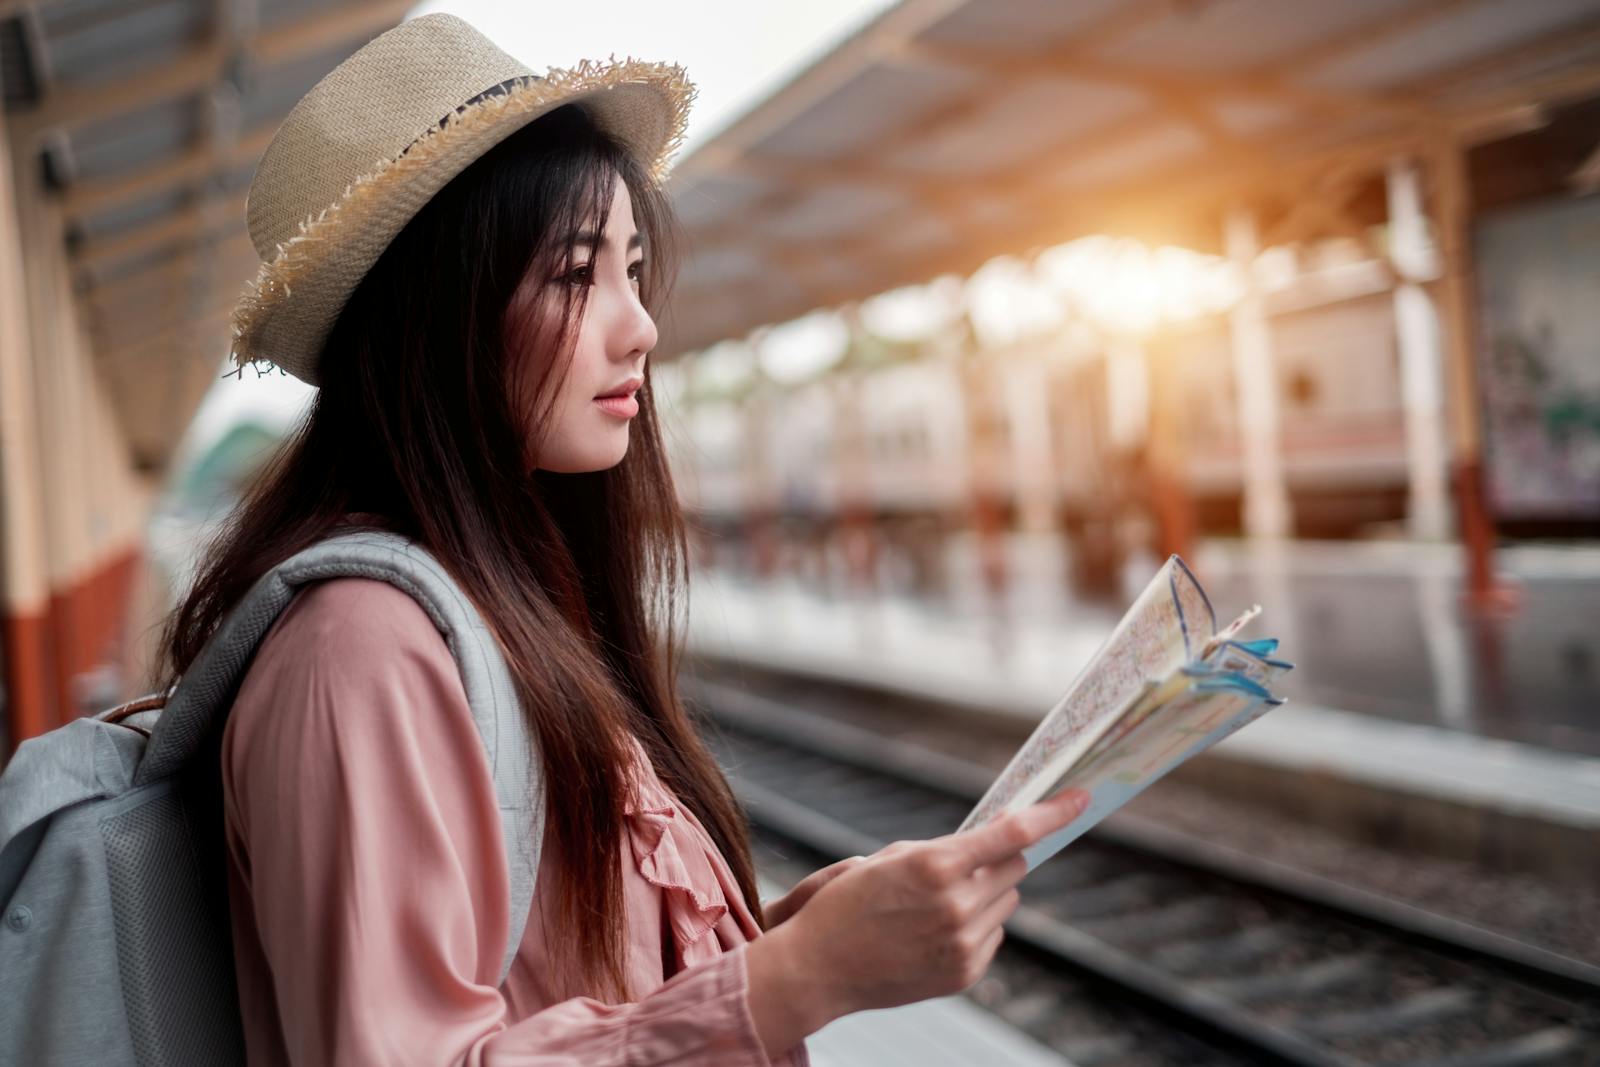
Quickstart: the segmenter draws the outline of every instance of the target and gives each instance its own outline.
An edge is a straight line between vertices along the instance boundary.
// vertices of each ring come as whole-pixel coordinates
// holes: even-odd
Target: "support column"
[[[1441,274],[1437,284],[1441,322],[1443,327],[1452,474],[1456,485],[1457,515],[1465,556],[1464,565],[1468,597],[1476,606],[1487,608],[1502,600],[1505,592],[1498,587],[1494,572],[1494,529],[1484,479],[1476,354],[1476,318],[1470,240],[1470,192],[1464,150],[1453,138],[1441,137],[1433,143],[1431,162],[1435,179]]]
[[[20,231],[10,145],[0,116],[0,640],[3,644],[6,719],[0,757],[6,757],[22,739],[46,730],[56,717],[45,667],[48,659],[46,557],[43,524],[44,495],[38,455],[38,429],[31,398],[35,395],[27,294],[24,285],[24,248]]]
[[[1148,441],[1146,456],[1150,506],[1156,524],[1156,544],[1158,557],[1176,554],[1186,559],[1192,559],[1197,523],[1193,501],[1187,485],[1181,429],[1182,414],[1186,401],[1178,362],[1181,356],[1170,347],[1150,348],[1150,395]]]
[[[1105,343],[1106,374],[1107,462],[1111,477],[1109,528],[1114,562],[1119,569],[1132,544],[1126,532],[1133,518],[1146,508],[1161,530],[1160,501],[1151,495],[1160,491],[1151,448],[1152,384],[1147,354],[1140,338],[1118,331],[1107,336]]]
[[[1006,539],[1007,534],[1005,486],[1011,456],[1002,451],[999,442],[1005,401],[994,381],[994,368],[985,364],[992,356],[974,348],[963,354],[960,370],[965,407],[968,466],[969,513],[980,586],[988,607],[995,618],[1001,618],[1009,601],[1010,571]]]
[[[1017,526],[1021,533],[1049,535],[1056,526],[1056,492],[1057,478],[1051,439],[1046,366],[1039,359],[1022,359],[1008,367],[1004,382],[1004,399],[1010,427],[1011,465],[1017,500]]]
[[[1106,350],[1107,374],[1108,435],[1113,451],[1122,456],[1137,451],[1146,444],[1149,425],[1150,407],[1150,391],[1149,372],[1143,347],[1137,339],[1124,335],[1108,338]]]
[[[40,184],[20,173],[15,195],[27,272],[24,278],[28,302],[29,346],[33,377],[39,471],[44,489],[41,501],[44,535],[44,579],[49,591],[47,609],[49,640],[48,677],[57,708],[53,727],[78,716],[75,680],[82,668],[89,605],[80,590],[85,568],[86,489],[81,452],[86,432],[82,378],[85,372],[77,337],[68,272],[61,252],[63,245],[60,217],[46,200]]]
[[[850,340],[844,360],[833,371],[836,453],[837,512],[850,592],[869,595],[876,592],[879,557],[878,531],[874,511],[874,495],[869,473],[871,466],[863,400],[862,369],[853,356],[855,345],[863,330],[859,304],[851,301],[840,307],[838,312],[846,326]]]
[[[746,502],[743,510],[744,536],[750,549],[752,565],[757,578],[765,582],[776,576],[779,564],[779,546],[776,524],[780,503],[780,492],[772,477],[771,444],[768,413],[770,384],[763,381],[755,385],[744,401],[744,440],[749,443],[743,474],[746,487]]]
[[[1292,533],[1292,516],[1285,481],[1278,424],[1278,385],[1262,298],[1255,283],[1253,265],[1259,250],[1254,219],[1245,208],[1231,209],[1225,222],[1225,245],[1228,256],[1245,277],[1245,293],[1230,314],[1233,358],[1243,470],[1243,518],[1246,535],[1256,538],[1283,539]]]
[[[1447,491],[1447,454],[1443,431],[1442,362],[1441,339],[1437,312],[1422,283],[1434,280],[1439,272],[1438,255],[1423,211],[1418,169],[1410,159],[1395,159],[1387,170],[1387,193],[1390,230],[1390,260],[1400,280],[1393,293],[1406,439],[1408,478],[1407,522],[1411,538],[1424,541],[1444,541],[1449,535]]]

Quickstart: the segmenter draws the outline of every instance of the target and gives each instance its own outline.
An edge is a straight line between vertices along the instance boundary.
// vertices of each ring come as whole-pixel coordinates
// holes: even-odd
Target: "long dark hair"
[[[557,906],[561,936],[551,940],[598,996],[628,997],[621,868],[630,734],[641,742],[661,779],[704,824],[728,862],[754,915],[761,916],[744,820],[724,778],[676,693],[677,608],[687,566],[685,535],[647,379],[622,463],[594,473],[556,474],[536,469],[541,412],[522,410],[516,397],[548,397],[565,371],[589,288],[566,286],[565,312],[554,327],[530,322],[511,299],[524,279],[545,280],[576,260],[568,237],[593,218],[602,231],[616,180],[626,182],[648,258],[640,298],[657,318],[672,282],[677,229],[669,202],[631,155],[572,104],[535,120],[474,162],[434,197],[393,241],[344,306],[321,355],[321,386],[309,414],[260,474],[204,550],[195,582],[167,623],[161,644],[166,689],[188,667],[227,612],[266,570],[329,534],[348,513],[365,512],[431,550],[472,599],[504,646],[524,708],[536,731],[549,797],[545,841],[561,858]]]

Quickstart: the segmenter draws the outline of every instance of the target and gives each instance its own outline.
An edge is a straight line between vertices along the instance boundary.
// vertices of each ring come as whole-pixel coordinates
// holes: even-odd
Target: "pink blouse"
[[[233,938],[248,1060],[260,1064],[586,1065],[704,1064],[743,1067],[808,1064],[803,1043],[773,1061],[764,1054],[749,1009],[744,945],[761,934],[727,865],[700,822],[659,782],[640,746],[623,849],[629,980],[638,1001],[613,1005],[581,994],[572,976],[553,967],[546,953],[548,893],[538,893],[505,984],[497,982],[508,916],[507,869],[490,769],[453,659],[441,634],[410,595],[380,580],[336,577],[301,591],[270,629],[243,681],[224,733],[222,751]],[[556,850],[545,848],[537,885],[549,885]],[[560,783],[551,783],[551,803],[561,803]]]

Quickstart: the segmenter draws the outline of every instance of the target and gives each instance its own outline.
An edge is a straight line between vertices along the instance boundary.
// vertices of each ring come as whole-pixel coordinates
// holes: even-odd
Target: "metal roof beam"
[[[253,50],[255,60],[265,67],[275,67],[299,57],[365,38],[369,39],[398,24],[415,5],[415,0],[354,0],[335,8],[257,33]]]
[[[190,95],[222,79],[238,48],[224,34],[197,46],[179,58],[113,84],[57,91],[38,110],[16,116],[17,137],[34,142],[47,130],[79,126],[109,119],[176,97]],[[263,66],[275,66],[300,55],[376,33],[396,23],[413,4],[413,0],[371,0],[314,15],[256,34],[248,53]]]
[[[705,171],[714,171],[731,157],[757,143],[848,82],[865,67],[900,48],[903,42],[962,6],[968,0],[903,0],[794,78],[781,91],[733,121],[709,144],[695,151],[675,165],[672,173],[674,182],[691,181]]]
[[[959,221],[948,216],[959,215],[974,193],[1007,197],[1020,188],[1037,185],[1036,173],[1098,152],[1115,149],[1119,144],[1135,142],[1171,120],[1159,111],[1149,111],[1117,124],[1103,127],[1073,141],[1042,158],[1030,160],[1018,166],[972,178],[919,178],[879,166],[854,161],[816,164],[805,164],[784,160],[770,163],[744,155],[729,162],[728,168],[780,179],[798,176],[802,181],[817,185],[843,180],[895,183],[915,193],[918,200],[942,213],[953,225]],[[708,247],[724,240],[749,241],[750,229],[745,212],[712,225],[695,228],[695,241]],[[782,188],[751,210],[771,211],[794,193]]]
[[[1191,99],[1196,95],[1210,98],[1236,96],[1263,97],[1324,113],[1377,113],[1408,120],[1426,117],[1426,112],[1418,100],[1384,94],[1319,89],[1293,83],[1278,75],[1257,71],[1217,75],[1189,72],[1165,75],[1142,67],[1092,58],[1072,46],[1047,52],[1019,55],[1013,50],[990,47],[936,43],[907,44],[905,56],[962,67],[996,77],[1017,78],[1028,75],[1052,74],[1123,85],[1164,101]]]
[[[1243,176],[1233,167],[1220,167],[1200,173],[1189,170],[1066,198],[1059,190],[1035,189],[1025,196],[1020,190],[1010,193],[1019,209],[1016,223],[987,226],[952,246],[908,256],[886,256],[872,246],[870,233],[847,243],[833,242],[828,249],[829,256],[874,264],[874,293],[925,281],[946,273],[968,275],[994,256],[1005,254],[1021,255],[1092,232],[1131,232],[1139,224],[1178,220],[1221,209],[1230,199],[1249,200],[1270,184],[1309,182],[1325,174],[1329,166],[1350,167],[1356,162],[1347,145],[1304,153],[1297,159],[1285,160],[1275,174]],[[772,306],[763,321],[784,321],[818,307],[831,306],[866,295],[852,285],[808,285],[799,299]],[[1359,158],[1377,167],[1395,155],[1416,152],[1426,139],[1413,132],[1375,139],[1360,146]],[[666,338],[675,353],[721,340],[693,327],[688,333]],[[720,288],[715,292],[719,302],[729,303]],[[1152,213],[1151,204],[1160,204],[1160,213]]]
[[[119,32],[120,25],[131,16],[136,17],[161,4],[164,0],[100,0],[97,4],[86,10],[70,11],[52,17],[50,25],[52,36],[58,39],[84,33],[106,32],[109,27],[113,33]],[[36,6],[40,7],[51,6],[41,1]]]
[[[200,183],[219,170],[230,171],[254,163],[266,149],[277,129],[280,120],[274,119],[260,125],[237,143],[220,165],[209,147],[200,146],[128,174],[121,174],[75,185],[66,190],[61,199],[64,214],[72,222],[116,206],[168,191],[174,187]]]
[[[86,217],[122,204],[163,193],[175,187],[196,184],[210,177],[218,171],[230,171],[255,163],[269,144],[279,124],[278,118],[260,125],[237,143],[219,165],[212,148],[200,146],[137,171],[74,185],[63,194],[61,201],[64,214],[71,221],[79,221]]]
[[[243,231],[238,231],[211,245],[192,245],[170,249],[168,253],[142,262],[138,271],[122,273],[79,270],[74,279],[78,291],[105,303],[122,300],[134,303],[146,298],[151,290],[170,285],[184,271],[189,270],[192,263],[203,259],[214,251],[227,266],[241,268],[230,272],[242,278],[252,274],[259,263],[256,252]]]
[[[1386,114],[1400,123],[1434,125],[1440,117],[1415,95],[1335,92],[1286,83],[1282,73],[1371,44],[1375,36],[1400,32],[1461,5],[1469,0],[1434,0],[1369,20],[1332,39],[1318,43],[1239,76],[1158,75],[1149,71],[1088,58],[1088,49],[1114,39],[1163,14],[1164,4],[1127,7],[1048,53],[1020,56],[1013,50],[904,41],[886,51],[894,58],[919,58],[981,70],[992,79],[983,97],[932,113],[873,147],[878,156],[916,141],[949,122],[981,107],[1017,78],[1036,73],[1068,74],[1126,85],[1144,93],[1165,110],[1132,121],[1147,132],[1172,115],[1200,130],[1221,157],[1240,165],[1270,167],[1274,159],[1266,146],[1253,145],[1227,131],[1199,98],[1242,95],[1273,98],[1317,114]],[[856,162],[807,165],[788,161],[768,167],[728,150],[721,165],[781,177],[799,175],[806,187],[837,180],[868,180],[893,186],[923,201],[964,195],[983,182],[957,183],[918,180],[880,166],[866,166]],[[1086,138],[1068,146],[1068,155],[1081,155],[1089,146]],[[764,204],[770,208],[784,199],[785,189]],[[1570,42],[1571,29],[1549,36]]]
[[[165,338],[180,332],[197,322],[210,322],[216,318],[227,319],[233,309],[233,300],[214,298],[207,303],[185,307],[179,301],[168,307],[156,306],[153,312],[143,314],[137,318],[121,318],[112,323],[102,323],[90,332],[97,352],[112,352],[141,347],[147,343]]]
[[[1021,220],[1016,227],[987,226],[979,233],[946,216],[963,238],[954,249],[918,254],[914,271],[875,248],[871,233],[847,242],[828,242],[829,256],[870,264],[885,288],[929,278],[948,271],[969,272],[994,255],[1061,240],[1099,228],[1113,229],[1157,203],[1169,206],[1171,214],[1220,209],[1227,200],[1263,196],[1274,183],[1315,181],[1349,189],[1357,172],[1381,167],[1391,156],[1415,150],[1431,133],[1418,127],[1354,145],[1291,145],[1264,170],[1246,155],[1220,161],[1203,175],[1163,173],[1153,179],[1108,190],[1074,193],[1069,218],[1080,221],[1063,223],[1064,193],[1033,181],[1032,173],[1084,152],[1089,139],[1106,148],[1123,138],[1137,138],[1143,130],[1135,121],[1065,146],[1048,159],[1029,163],[996,180],[920,186],[921,195],[958,204],[963,195],[977,190],[1015,203]],[[1361,237],[1360,229],[1339,202],[1323,211],[1308,209],[1294,220],[1296,231],[1309,227]],[[1446,130],[1469,141],[1500,116],[1504,106],[1440,116],[1433,130]],[[698,229],[694,238],[703,247],[714,247],[719,240],[750,240],[749,226],[736,218],[713,229]],[[852,292],[802,283],[810,296],[806,305],[784,308],[785,317],[847,298]],[[788,267],[809,259],[775,240],[759,243],[759,255]],[[1557,87],[1572,92],[1589,85],[1600,90],[1600,70],[1568,74]],[[841,174],[826,167],[800,171],[802,177],[818,181]],[[1146,121],[1162,121],[1161,115],[1151,114]],[[1056,220],[1054,225],[1040,225],[1047,218]]]
[[[76,279],[79,289],[90,302],[95,313],[113,315],[124,309],[144,305],[175,289],[183,289],[198,267],[214,254],[216,266],[213,272],[220,277],[236,277],[242,281],[253,274],[258,264],[258,258],[244,231],[239,231],[210,246],[189,246],[174,250],[173,254],[138,271],[110,281],[98,282],[92,269],[79,269]]]
[[[866,166],[854,161],[811,165],[788,162],[768,164],[740,155],[729,160],[727,166],[785,180],[798,177],[803,188],[841,180],[882,182],[913,191],[924,204],[957,204],[976,191],[1014,200],[1024,216],[1033,213],[1064,195],[1033,180],[1033,174],[1139,136],[1170,118],[1158,111],[1077,140],[1010,173],[966,181],[915,180],[878,166]],[[1572,97],[1600,89],[1599,65],[1566,72],[1496,95],[1475,107],[1451,112],[1405,108],[1400,112],[1412,121],[1396,124],[1395,135],[1413,140],[1442,129],[1470,143],[1538,123],[1530,101],[1554,95]],[[1358,146],[1318,146],[1280,141],[1269,150],[1240,145],[1214,155],[1212,172],[1225,172],[1232,188],[1258,188],[1261,179],[1276,173],[1310,148],[1311,174],[1322,172],[1339,160],[1361,166],[1382,167],[1386,152],[1365,151],[1368,144],[1391,144],[1391,138]],[[749,241],[749,227],[735,218],[710,228],[698,228],[695,239],[706,247],[733,238]],[[1296,220],[1354,234],[1358,230],[1341,210],[1331,210],[1322,217]],[[1524,59],[1535,50],[1557,49],[1556,37],[1571,43],[1572,27],[1520,48],[1517,54]],[[763,255],[782,260],[786,246],[770,240],[762,244]],[[789,190],[780,189],[760,206],[767,211],[781,204]],[[829,246],[834,254],[849,256],[846,246],[834,241]],[[1438,4],[1429,6],[1430,15],[1449,5]],[[848,243],[864,247],[870,237]],[[956,225],[960,220],[944,213]],[[1398,27],[1398,18],[1387,23]]]
[[[141,109],[168,99],[192,93],[222,77],[229,50],[219,42],[211,42],[195,48],[156,69],[144,71],[126,80],[118,79],[109,84],[57,90],[38,110],[18,115],[15,122],[16,137],[29,142],[37,142],[48,131],[90,124]]]
[[[1387,11],[1296,49],[1257,68],[1253,73],[1279,79],[1289,77],[1352,52],[1372,47],[1377,40],[1414,28],[1450,11],[1481,4],[1484,0],[1413,0],[1408,5]]]
[[[85,241],[73,254],[74,265],[96,268],[151,252],[164,246],[191,244],[222,236],[237,229],[238,219],[243,217],[246,198],[244,194],[233,194],[212,207],[202,202],[173,213],[153,224],[137,227],[119,235]],[[209,232],[207,224],[212,217],[214,207],[220,211],[223,221],[219,232]]]
[[[1467,61],[1442,71],[1437,71],[1404,85],[1402,90],[1415,97],[1437,96],[1477,80],[1491,78],[1499,72],[1588,49],[1600,49],[1600,16],[1577,23],[1560,26],[1511,48],[1499,50],[1490,55]],[[1527,87],[1521,87],[1522,95],[1527,96]]]
[[[190,354],[226,336],[228,321],[228,309],[212,311],[198,318],[191,318],[172,328],[138,339],[132,343],[97,352],[96,359],[103,368],[106,364],[169,358],[175,353]],[[222,359],[223,351],[219,346],[216,353],[218,361]]]
[[[774,211],[797,196],[794,178],[799,175],[803,189],[839,180],[871,181],[894,186],[928,206],[949,216],[951,207],[978,189],[986,189],[994,183],[992,174],[972,179],[923,178],[857,159],[810,164],[789,159],[769,163],[740,151],[712,160],[710,164],[724,170],[742,170],[780,179],[783,184],[748,210]],[[873,143],[872,155],[881,158],[914,144],[952,122],[979,115],[1009,88],[1015,76],[1010,70],[999,70],[983,89],[929,113]],[[1102,136],[1117,140],[1142,133],[1165,120],[1157,113],[1108,127],[1071,142],[1072,151],[1079,152]],[[696,229],[696,239],[714,243],[731,232],[744,234],[747,228],[730,220],[714,227]]]

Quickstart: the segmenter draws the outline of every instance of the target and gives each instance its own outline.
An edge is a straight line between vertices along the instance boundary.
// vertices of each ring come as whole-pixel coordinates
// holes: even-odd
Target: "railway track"
[[[1208,1061],[1347,1067],[1379,1064],[1412,1067],[1507,1067],[1600,1064],[1600,967],[1309,873],[1266,862],[1120,815],[1034,871],[1022,885],[1023,903],[1007,927],[1009,951],[1027,955],[998,966],[1012,977],[990,1007],[1057,1047],[1078,1065]],[[876,732],[806,713],[806,708],[697,678],[684,684],[685,696],[716,720],[713,742],[759,834],[799,846],[821,860],[874,851],[893,840],[936,836],[953,830],[993,777],[989,770]],[[1080,1043],[1052,1023],[1039,987],[1062,976],[1102,997],[1109,990],[1211,1051],[1139,1057],[1096,1036]]]

